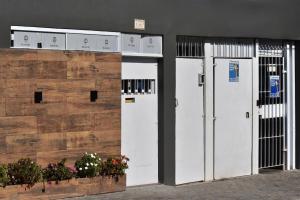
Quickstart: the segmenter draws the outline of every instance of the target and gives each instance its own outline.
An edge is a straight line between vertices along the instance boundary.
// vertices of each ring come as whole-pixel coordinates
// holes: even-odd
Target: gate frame
[[[292,170],[296,169],[296,136],[295,113],[295,46],[294,41],[286,41],[282,40],[285,48],[283,59],[285,60],[284,64],[286,71],[286,107],[285,111],[286,119],[287,120],[286,125],[285,146],[285,152],[284,156],[285,156],[284,166],[283,170]],[[259,40],[261,39],[256,39],[256,57],[258,62],[259,56]],[[257,73],[258,75],[257,84],[259,84],[259,63],[257,64]],[[259,149],[257,145],[258,154],[259,156]],[[254,106],[258,108],[260,115],[260,109],[254,105]],[[259,87],[258,90],[259,92]],[[258,123],[258,118],[257,121]],[[258,162],[257,165],[258,167]]]
[[[286,137],[287,143],[287,151],[286,170],[292,170],[296,169],[296,139],[295,134],[296,136],[295,114],[295,46],[294,42],[288,42],[285,44],[287,49],[286,54],[286,58],[287,84],[287,114],[286,112],[287,118],[287,139]]]

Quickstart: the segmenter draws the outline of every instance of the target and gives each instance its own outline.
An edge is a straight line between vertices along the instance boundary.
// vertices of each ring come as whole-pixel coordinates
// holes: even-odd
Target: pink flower
[[[68,166],[67,168],[73,173],[77,173],[77,169],[73,166]]]

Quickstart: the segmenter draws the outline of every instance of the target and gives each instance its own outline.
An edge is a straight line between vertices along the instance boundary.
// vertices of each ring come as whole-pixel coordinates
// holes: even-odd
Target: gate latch
[[[200,87],[204,85],[205,81],[205,75],[203,74],[198,74],[198,86]]]
[[[249,112],[246,112],[246,118],[249,118],[250,116]]]

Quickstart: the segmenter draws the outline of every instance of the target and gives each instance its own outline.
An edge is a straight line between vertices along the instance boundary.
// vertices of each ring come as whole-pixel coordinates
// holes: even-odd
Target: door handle
[[[205,75],[203,74],[198,74],[198,86],[200,87],[204,85],[205,81]]]
[[[179,103],[178,104],[178,100],[179,99],[175,98],[175,107],[178,107]]]
[[[249,112],[246,112],[246,118],[249,118],[250,116]]]

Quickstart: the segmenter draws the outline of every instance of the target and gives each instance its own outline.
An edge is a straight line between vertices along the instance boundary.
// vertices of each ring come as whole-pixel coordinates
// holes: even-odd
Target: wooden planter
[[[121,176],[117,179],[110,177],[100,177],[88,178],[72,179],[68,181],[62,181],[57,184],[54,182],[49,183],[45,183],[45,190],[43,193],[44,183],[39,183],[35,184],[32,188],[25,190],[25,187],[20,185],[8,186],[4,188],[0,188],[0,199],[11,199],[15,200],[32,199],[58,199],[71,197],[75,197],[87,195],[92,195],[106,193],[117,192],[124,191],[126,186],[126,176]]]

